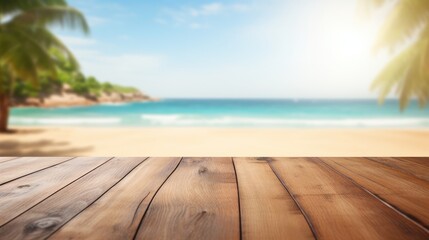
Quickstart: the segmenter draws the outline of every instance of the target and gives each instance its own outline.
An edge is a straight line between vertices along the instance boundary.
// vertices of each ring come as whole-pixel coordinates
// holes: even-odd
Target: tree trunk
[[[4,94],[0,93],[0,132],[7,132],[8,128],[9,108],[9,98],[8,94]]]

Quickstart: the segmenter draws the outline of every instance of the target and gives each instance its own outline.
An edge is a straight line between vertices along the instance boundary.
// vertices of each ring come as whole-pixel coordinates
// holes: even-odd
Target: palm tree
[[[0,132],[6,132],[8,124],[9,108],[11,96],[16,81],[28,81],[37,86],[40,74],[44,74],[55,77],[56,73],[57,60],[55,55],[51,54],[52,50],[59,51],[77,68],[78,64],[72,53],[68,49],[48,28],[49,27],[56,24],[62,27],[79,29],[85,33],[89,33],[89,28],[83,15],[77,10],[68,6],[65,0],[15,0],[11,1],[0,1]]]
[[[426,105],[429,100],[429,0],[368,0],[371,7],[380,7],[389,3],[393,4],[385,22],[384,23],[375,45],[376,50],[386,50],[397,53],[379,74],[373,82],[373,88],[380,92],[380,100],[383,101],[388,94],[395,88],[399,96],[401,109],[405,109],[411,98],[416,97],[422,107]]]

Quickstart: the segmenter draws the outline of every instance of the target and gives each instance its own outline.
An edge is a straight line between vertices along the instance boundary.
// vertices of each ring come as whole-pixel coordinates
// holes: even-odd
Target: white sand
[[[45,128],[27,128],[21,127],[13,134],[0,135],[0,155],[17,156],[113,156],[429,156],[429,130],[349,129],[276,129],[210,128],[61,128],[57,127]]]

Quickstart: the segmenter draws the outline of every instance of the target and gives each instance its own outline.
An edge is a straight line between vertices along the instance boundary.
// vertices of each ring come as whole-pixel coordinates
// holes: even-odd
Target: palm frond
[[[379,49],[386,48],[393,51],[394,49],[413,37],[418,33],[429,19],[429,1],[415,0],[399,0],[394,6],[391,12],[388,14],[387,19],[383,25],[379,36],[375,45],[375,49]],[[381,4],[385,1],[376,1]]]
[[[9,24],[18,25],[34,25],[42,27],[46,27],[55,25],[59,25],[60,27],[80,30],[87,34],[89,31],[89,27],[87,22],[85,18],[81,12],[74,8],[66,6],[45,6],[47,7],[34,8],[23,12],[17,15],[11,20]]]
[[[42,46],[49,51],[56,51],[60,52],[63,57],[70,63],[72,68],[79,69],[79,64],[77,60],[73,54],[66,45],[51,32],[45,28],[23,28],[21,31],[28,36],[34,39],[38,44]],[[57,60],[55,55],[51,54],[51,58]]]
[[[64,0],[3,0],[1,1],[0,2],[0,15],[5,15],[13,13],[19,11],[25,11],[34,8],[38,8],[46,6],[67,6],[67,2]]]
[[[396,93],[398,94],[400,102],[400,108],[405,109],[408,103],[413,96],[417,97],[421,106],[426,105],[429,97],[429,27],[429,23],[427,23],[418,39],[412,44],[391,60],[376,78],[373,83],[372,88],[379,90],[379,98],[382,103],[385,98],[393,89],[396,85]]]
[[[64,45],[60,39],[59,39],[47,29],[39,29],[42,33],[40,38],[39,38],[42,42],[42,38],[46,38],[46,40],[50,42],[49,46],[49,50],[56,50],[60,53],[61,53],[62,57],[65,58],[70,65],[73,69],[78,70],[80,69],[80,65],[78,61],[74,55],[65,44]],[[59,59],[55,58],[54,54],[53,57],[56,60],[62,61]]]
[[[1,64],[6,65],[14,77],[29,81],[37,85],[37,74],[40,72],[45,72],[52,76],[56,76],[56,64],[46,48],[30,35],[28,35],[24,29],[16,28],[18,29],[10,29],[6,32],[4,31],[0,32],[1,54],[0,53]]]

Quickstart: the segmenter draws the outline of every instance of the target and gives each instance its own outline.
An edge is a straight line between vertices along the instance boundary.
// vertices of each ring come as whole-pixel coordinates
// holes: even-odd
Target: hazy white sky
[[[75,33],[58,31],[61,37],[75,53],[80,61],[85,74],[96,76],[99,80],[134,86],[153,96],[165,98],[185,97],[222,98],[369,98],[377,95],[369,89],[372,80],[382,65],[384,57],[371,54],[371,47],[379,21],[365,21],[359,17],[355,0],[259,0],[249,1],[239,0],[223,1],[169,0],[149,1],[129,0],[125,1],[113,0],[71,0],[70,4],[80,9],[86,14],[91,26],[92,33],[89,38]]]

